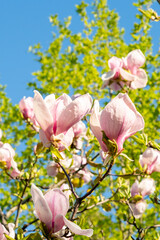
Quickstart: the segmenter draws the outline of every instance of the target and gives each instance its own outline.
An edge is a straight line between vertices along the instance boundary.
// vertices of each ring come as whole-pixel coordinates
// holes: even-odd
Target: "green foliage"
[[[151,175],[156,181],[156,194],[150,198],[154,207],[154,211],[152,206],[147,209],[143,218],[136,221],[136,226],[127,204],[126,199],[129,201],[133,200],[137,201],[140,199],[131,199],[130,192],[130,187],[137,177],[138,181],[147,176],[144,170],[139,163],[139,156],[143,153],[147,146],[160,149],[159,142],[159,89],[160,83],[159,72],[160,52],[153,54],[152,46],[153,42],[150,33],[151,23],[152,16],[148,18],[148,10],[137,11],[135,22],[131,34],[132,38],[130,44],[126,44],[123,38],[124,33],[124,29],[120,29],[118,24],[119,16],[114,10],[110,10],[106,0],[93,0],[91,5],[89,1],[83,1],[75,7],[85,28],[80,32],[72,32],[70,28],[71,24],[71,17],[69,17],[62,22],[58,19],[58,15],[50,16],[50,21],[54,29],[53,40],[47,50],[43,51],[40,44],[29,48],[35,55],[41,66],[41,69],[33,74],[37,80],[29,83],[29,87],[33,88],[39,91],[43,94],[49,94],[53,93],[58,96],[63,93],[74,94],[79,93],[83,94],[87,92],[91,94],[93,98],[101,100],[102,105],[104,105],[117,94],[109,89],[101,89],[102,84],[101,75],[109,70],[108,61],[112,56],[125,57],[131,50],[140,49],[146,57],[146,62],[144,68],[147,71],[149,79],[146,89],[129,90],[128,94],[145,120],[145,130],[126,140],[123,153],[116,158],[115,164],[112,170],[112,174],[107,176],[96,190],[93,195],[84,200],[79,208],[82,213],[76,222],[83,228],[94,228],[94,235],[89,239],[93,240],[102,239],[111,239],[109,240],[121,239],[125,240],[132,239],[159,239],[159,235],[155,227],[150,227],[158,224],[160,211],[159,206],[160,202],[158,197],[160,184],[159,173]],[[27,235],[22,230],[25,223],[34,221],[33,204],[31,200],[30,187],[33,182],[38,186],[46,190],[64,180],[64,173],[60,173],[56,178],[48,177],[46,171],[47,161],[52,159],[51,152],[59,159],[62,159],[61,153],[58,152],[56,148],[52,148],[50,152],[44,149],[32,127],[23,121],[18,106],[13,106],[8,97],[4,94],[5,88],[0,85],[0,100],[1,128],[3,132],[2,142],[10,143],[17,150],[15,159],[22,174],[20,178],[16,180],[11,179],[6,173],[0,175],[1,193],[0,207],[2,211],[6,213],[6,218],[7,222],[15,222],[17,210],[17,206],[20,205],[21,211],[18,222],[21,229],[18,229],[17,236],[17,240],[39,240],[44,239],[38,232]],[[109,163],[108,161],[105,166],[100,158],[93,161],[93,157],[101,151],[96,139],[95,140],[88,129],[89,139],[84,148],[82,154],[86,155],[90,169],[93,174],[93,179],[86,187],[88,192],[101,178],[106,170]],[[144,0],[139,0],[134,5],[138,8],[146,9],[152,1]],[[73,174],[72,183],[76,189],[84,184],[81,178],[76,178]],[[115,155],[117,151],[115,143],[106,140],[108,145],[113,148]],[[87,239],[89,238],[76,235],[74,239]],[[77,190],[82,196],[84,191],[83,188]],[[71,209],[73,208],[74,202],[70,200]],[[33,150],[37,143],[36,155]],[[65,154],[69,155],[69,151],[73,152],[71,148]],[[7,239],[12,240],[12,238],[6,235]],[[102,202],[107,199],[105,203]]]

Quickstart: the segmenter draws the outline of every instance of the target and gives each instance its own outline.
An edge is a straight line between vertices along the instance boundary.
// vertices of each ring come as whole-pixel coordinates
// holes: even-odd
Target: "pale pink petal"
[[[107,147],[106,146],[103,142],[102,139],[103,135],[102,134],[102,130],[100,125],[99,116],[100,116],[99,109],[99,104],[98,100],[95,100],[94,105],[92,109],[92,112],[90,118],[90,126],[93,133],[98,140],[100,144],[102,149],[104,152],[108,151]]]
[[[14,230],[15,224],[11,223],[8,224],[9,232],[9,236],[13,238],[15,238],[15,231]]]
[[[52,213],[46,200],[41,191],[33,184],[32,183],[31,190],[32,198],[34,203],[36,214],[40,220],[41,222],[45,223],[48,229],[51,230],[52,228]]]
[[[46,170],[47,168],[47,172],[48,176],[50,176],[55,177],[58,173],[59,165],[55,162],[53,161],[48,164]]]
[[[122,67],[123,65],[123,60],[114,56],[113,57],[109,59],[108,64],[109,68],[112,70],[116,68],[117,69]]]
[[[49,111],[49,110],[46,104],[41,95],[38,91],[35,90],[34,93],[35,93],[33,107],[35,116],[37,121],[44,132],[49,141],[51,136],[53,132],[53,118]]]
[[[69,201],[68,199],[63,192],[59,189],[50,189],[44,196],[44,197],[49,207],[51,212],[52,212],[52,229],[53,227],[54,229],[56,220],[55,221],[56,216],[60,214],[65,215],[66,215],[67,212],[69,208]],[[58,230],[59,231],[61,228]]]
[[[139,186],[139,182],[136,180],[133,184],[130,191],[131,191],[131,196],[134,197],[136,195],[140,195]]]
[[[136,76],[123,69],[120,69],[120,74],[122,78],[123,79],[127,81],[127,82],[131,82],[136,80]]]
[[[48,148],[49,146],[50,148],[51,143],[49,139],[47,137],[45,133],[41,128],[39,131],[39,137],[41,142],[43,143],[44,147]]]
[[[83,235],[89,237],[91,237],[93,234],[93,230],[91,229],[82,229],[76,224],[70,221],[63,216],[62,215],[63,219],[63,220],[65,224],[71,231],[72,232],[78,235]]]
[[[136,203],[131,203],[130,206],[133,212],[134,217],[138,219],[139,218],[140,218],[146,209],[147,208],[147,204],[145,200],[141,200]]]
[[[131,87],[132,89],[143,88],[147,85],[148,78],[146,73],[145,70],[141,69],[138,69],[134,80],[135,81],[131,82]]]
[[[155,184],[154,180],[150,178],[145,178],[147,179],[143,179],[140,183],[139,186],[139,190],[141,194],[143,197],[147,195],[153,194],[153,193],[155,190]]]
[[[61,134],[59,133],[65,132],[76,123],[82,119],[90,110],[92,105],[92,99],[90,95],[88,94],[86,94],[79,97],[78,97],[68,105],[66,107],[63,112],[62,111],[58,119],[57,128],[56,134]]]
[[[114,79],[116,72],[116,70],[112,70],[108,72],[103,74],[101,77],[103,81],[102,88],[102,89],[105,88],[105,87],[110,85],[112,79]]]
[[[140,49],[137,49],[132,51],[127,55],[126,59],[128,68],[134,75],[134,68],[138,69],[139,68],[145,63],[145,57],[141,51]]]

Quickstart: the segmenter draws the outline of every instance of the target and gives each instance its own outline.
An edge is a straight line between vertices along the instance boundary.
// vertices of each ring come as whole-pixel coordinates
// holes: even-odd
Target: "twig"
[[[58,164],[62,169],[66,176],[70,187],[72,192],[76,199],[78,198],[78,196],[75,191],[74,192],[73,186],[71,182],[70,178],[62,165],[58,162]]]

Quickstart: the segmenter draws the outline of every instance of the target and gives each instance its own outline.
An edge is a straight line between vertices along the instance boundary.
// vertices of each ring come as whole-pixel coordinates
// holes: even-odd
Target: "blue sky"
[[[7,85],[6,91],[8,96],[14,104],[19,103],[19,102],[23,96],[33,96],[32,91],[26,90],[27,86],[27,83],[33,79],[32,72],[39,70],[40,66],[35,60],[35,56],[28,52],[28,48],[38,43],[42,45],[43,49],[47,49],[47,48],[52,40],[52,35],[53,29],[49,21],[49,16],[57,13],[62,21],[66,16],[72,16],[72,20],[71,29],[75,32],[81,28],[80,19],[78,15],[75,11],[75,4],[80,3],[80,0],[16,0],[0,0],[0,31],[1,35],[0,40],[0,84]],[[129,43],[131,29],[133,25],[135,14],[137,13],[137,9],[131,4],[135,1],[129,0],[108,0],[109,8],[114,9],[119,13],[120,17],[119,26],[126,28],[125,39]],[[152,25],[151,35],[153,36],[154,50],[155,52],[159,47],[160,22],[153,22]],[[152,7],[160,14],[160,6],[156,1]],[[87,0],[87,2],[92,2],[91,0]]]

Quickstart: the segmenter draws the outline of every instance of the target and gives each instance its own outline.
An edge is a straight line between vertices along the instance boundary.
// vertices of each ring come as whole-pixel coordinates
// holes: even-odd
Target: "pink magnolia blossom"
[[[143,197],[147,195],[148,195],[152,194],[155,190],[155,184],[154,180],[150,178],[145,178],[147,179],[143,179],[140,183],[136,180],[134,184],[132,185],[131,190],[131,196],[134,197],[136,195],[141,195]]]
[[[109,85],[114,91],[120,90],[125,84],[131,88],[132,89],[142,88],[146,86],[148,78],[147,77],[146,73],[143,69],[139,68],[145,63],[145,57],[141,51],[142,50],[137,49],[132,51],[127,55],[127,57],[121,59],[116,57],[112,57],[108,62],[109,68],[112,70],[102,75],[103,84],[102,87],[103,88]]]
[[[52,143],[54,146],[62,149],[63,148],[70,146],[73,140],[74,135],[72,127],[78,122],[88,113],[90,109],[92,104],[92,100],[89,94],[86,94],[79,97],[72,101],[72,100],[68,95],[64,94],[57,99],[56,100],[54,94],[49,95],[44,100],[39,92],[35,90],[34,103],[34,111],[36,118],[41,128],[40,133],[39,131],[41,141],[43,142],[44,146],[49,147]]]
[[[15,152],[13,148],[12,148],[10,144],[6,143],[2,144],[4,143],[0,142],[0,162],[2,162],[7,169],[11,169],[12,168],[11,176],[14,177],[16,177],[20,175],[20,172],[17,167],[17,163],[14,160]]]
[[[147,148],[143,154],[141,155],[139,160],[142,167],[146,167],[146,170],[148,174],[151,174],[153,172],[160,172],[160,151],[157,150],[152,148]]]
[[[48,232],[52,233],[56,233],[61,230],[64,226],[67,226],[71,231],[72,232],[79,235],[84,235],[89,237],[93,235],[93,230],[91,229],[86,229],[84,230],[74,223],[68,220],[65,216],[66,215],[69,208],[69,200],[65,195],[60,189],[52,189],[50,190],[43,196],[42,192],[33,184],[32,183],[31,191],[32,197],[35,207],[36,214],[40,220],[42,222],[47,226]]]
[[[22,113],[25,120],[29,120],[28,119],[33,123],[33,125],[38,132],[39,129],[39,125],[35,118],[35,115],[33,109],[33,98],[31,97],[27,97],[29,98],[24,97],[19,103],[19,107],[21,112]]]
[[[120,152],[123,148],[123,144],[125,140],[134,134],[138,131],[142,130],[144,127],[144,122],[143,118],[139,112],[136,109],[134,105],[128,95],[120,93],[112,100],[106,106],[102,111],[99,111],[99,103],[96,99],[94,104],[93,109],[91,116],[90,121],[91,130],[98,140],[100,144],[102,149],[104,152],[108,152],[107,146],[105,144],[102,140],[102,132],[103,130],[105,134],[111,141],[115,140],[117,144],[118,148],[118,152]]]
[[[4,226],[4,224],[3,226],[0,222],[0,240],[7,240],[7,237],[6,239],[5,234],[13,238],[14,240],[15,236],[14,227],[15,225],[13,223],[9,223],[8,225],[9,233]]]
[[[137,195],[140,195],[142,198],[135,203],[130,203],[130,206],[133,212],[133,214],[135,217],[136,218],[140,218],[142,214],[143,214],[147,207],[147,203],[146,202],[143,198],[146,196],[152,194],[155,190],[155,183],[153,179],[147,178],[145,179],[143,179],[140,183],[136,180],[134,184],[132,185],[131,190],[131,196],[134,197]]]
[[[146,201],[142,199],[143,200],[141,200],[136,203],[130,203],[130,206],[132,210],[134,217],[138,219],[139,218],[140,218],[145,211],[147,207],[147,205]]]

